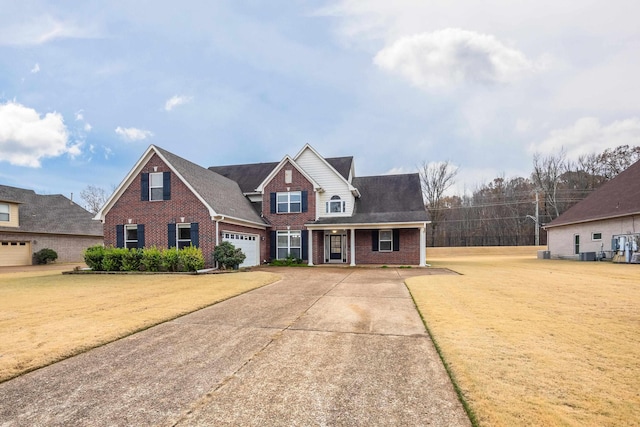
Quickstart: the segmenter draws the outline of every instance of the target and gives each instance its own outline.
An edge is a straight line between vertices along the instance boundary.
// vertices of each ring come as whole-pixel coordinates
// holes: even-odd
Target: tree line
[[[458,169],[448,161],[437,163],[422,163],[420,170],[425,205],[431,222],[428,246],[508,246],[546,244],[546,233],[541,228],[587,196],[595,189],[621,172],[640,159],[640,146],[622,145],[602,152],[584,155],[574,161],[568,160],[563,150],[556,154],[544,156],[538,154],[533,156],[533,169],[529,177],[507,178],[503,176],[497,177],[490,182],[479,185],[469,194],[457,195],[447,195],[447,190],[454,184]]]

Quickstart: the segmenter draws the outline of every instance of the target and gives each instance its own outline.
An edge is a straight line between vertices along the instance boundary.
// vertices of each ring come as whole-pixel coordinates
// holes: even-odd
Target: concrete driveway
[[[9,381],[0,385],[0,426],[110,425],[228,426],[466,426],[470,424],[403,282],[405,277],[426,272],[419,269],[289,268],[280,270],[283,280]]]

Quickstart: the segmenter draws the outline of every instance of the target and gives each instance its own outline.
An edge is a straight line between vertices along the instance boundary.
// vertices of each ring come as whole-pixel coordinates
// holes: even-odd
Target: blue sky
[[[281,160],[287,154],[294,155],[308,142],[325,157],[354,155],[357,175],[414,172],[421,163],[448,160],[460,168],[455,189],[462,191],[499,176],[529,176],[534,153],[553,154],[564,148],[569,158],[623,144],[640,145],[640,25],[640,1],[421,1],[417,0],[257,1],[0,1],[0,184],[29,188],[44,194],[77,194],[89,184],[113,190],[151,143],[204,166]]]

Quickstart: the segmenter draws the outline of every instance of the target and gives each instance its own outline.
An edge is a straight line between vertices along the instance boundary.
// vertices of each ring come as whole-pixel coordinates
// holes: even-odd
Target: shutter
[[[308,230],[302,230],[301,233],[301,246],[302,244],[301,252],[302,256],[300,257],[304,260],[308,260]]]
[[[168,226],[168,246],[169,248],[176,247],[176,224],[174,223],[169,223]]]
[[[124,225],[116,225],[116,247],[119,248],[123,248],[124,246]]]
[[[149,201],[149,173],[142,173],[141,176],[141,201]]]
[[[137,247],[140,248],[144,248],[145,246],[145,228],[144,224],[138,224],[137,229],[138,239],[138,243]]]
[[[190,237],[192,246],[197,247],[199,247],[199,223],[191,223],[190,226]]]
[[[393,251],[399,251],[400,247],[400,230],[398,229],[393,229],[392,235],[393,240],[392,244],[393,248]]]
[[[372,250],[373,252],[377,252],[379,249],[379,230],[372,230]]]
[[[308,210],[308,191],[303,191],[301,192],[302,206],[302,212],[307,212]]]
[[[329,213],[329,202],[325,202],[325,213]]]
[[[272,260],[276,259],[277,236],[276,231],[271,231],[270,234],[270,257]]]
[[[276,194],[277,193],[273,192],[271,193],[270,194],[270,213],[275,214],[276,212]]]
[[[169,172],[163,172],[163,200],[171,200],[171,173]]]
[[[344,200],[342,203],[342,211],[343,213],[346,212],[346,203]]]

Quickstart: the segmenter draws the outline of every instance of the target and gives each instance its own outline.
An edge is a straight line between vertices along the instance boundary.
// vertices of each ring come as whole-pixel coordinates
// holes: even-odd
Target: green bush
[[[226,241],[219,244],[215,247],[213,255],[215,261],[219,263],[220,268],[224,269],[235,268],[241,264],[246,258],[246,256],[240,249],[235,247],[232,243]]]
[[[200,270],[204,268],[204,257],[202,253],[201,249],[193,246],[183,247],[179,252],[179,263],[181,271],[195,271]]]
[[[162,250],[162,268],[164,271],[175,272],[179,271],[180,256],[177,248],[173,247],[171,248]]]
[[[151,272],[156,272],[161,271],[162,265],[162,254],[161,250],[154,246],[146,248],[142,251],[142,255],[141,264],[143,270]]]
[[[36,263],[39,264],[46,264],[54,261],[58,258],[58,254],[52,249],[46,248],[44,248],[34,254]]]
[[[271,265],[276,266],[304,266],[308,264],[303,264],[303,260],[290,254],[284,259],[279,259],[273,260],[271,261]]]
[[[108,248],[105,252],[103,260],[103,269],[106,271],[119,271],[124,270],[122,269],[124,257],[125,257],[129,250],[126,248]]]
[[[103,271],[103,260],[105,253],[106,249],[101,245],[98,245],[87,248],[84,252],[84,260],[88,267],[95,271]]]
[[[124,271],[140,271],[141,262],[143,255],[143,249],[133,248],[123,252],[121,270]]]

